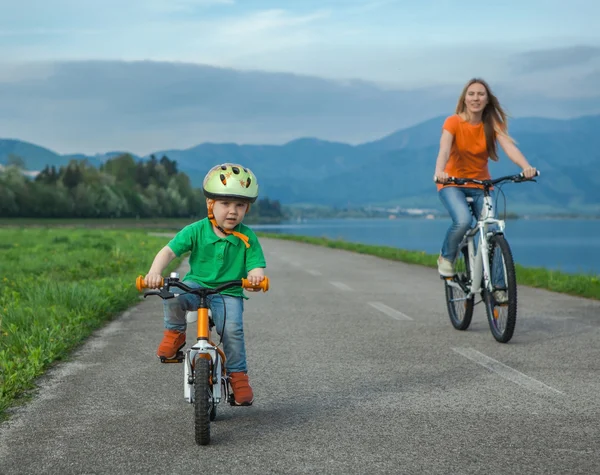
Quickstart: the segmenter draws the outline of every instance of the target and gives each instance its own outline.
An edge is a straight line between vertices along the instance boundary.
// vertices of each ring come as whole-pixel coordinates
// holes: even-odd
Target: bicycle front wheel
[[[210,442],[210,418],[213,408],[211,381],[211,363],[208,359],[197,356],[195,360],[194,375],[194,392],[195,426],[195,440],[198,445],[208,445]]]
[[[512,338],[516,324],[517,312],[517,292],[516,275],[513,257],[508,243],[503,235],[494,235],[490,240],[489,263],[490,269],[491,291],[487,287],[484,292],[484,299],[488,321],[492,335],[498,342],[507,343]]]
[[[470,269],[467,249],[463,248],[459,253],[454,263],[456,275],[450,280],[445,279],[445,293],[448,312],[451,323],[456,330],[466,330],[469,326],[472,319],[474,304],[474,296],[467,298],[468,293],[471,283]]]

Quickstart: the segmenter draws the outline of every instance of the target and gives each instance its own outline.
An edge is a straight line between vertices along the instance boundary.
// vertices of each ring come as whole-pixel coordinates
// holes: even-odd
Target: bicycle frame
[[[185,352],[184,367],[184,397],[186,401],[192,404],[194,403],[194,380],[193,363],[198,355],[204,355],[211,360],[213,369],[212,373],[213,383],[212,396],[214,404],[219,404],[223,397],[227,400],[228,394],[227,376],[224,375],[224,364],[226,359],[223,351],[214,344],[210,339],[210,330],[209,323],[210,319],[208,305],[206,297],[200,297],[201,302],[197,312],[198,316],[197,321],[197,342],[189,349]],[[224,391],[220,390],[224,387]]]
[[[505,228],[505,221],[495,218],[491,195],[487,191],[484,195],[484,203],[481,214],[474,227],[469,230],[465,235],[459,246],[459,251],[462,251],[465,246],[467,246],[470,271],[472,278],[471,285],[466,297],[469,298],[482,291],[482,282],[484,288],[490,291],[492,290],[492,284],[490,276],[489,261],[489,248],[488,237],[495,233],[503,233]],[[475,250],[475,237],[479,232],[479,244]],[[497,225],[498,230],[494,231],[489,231],[490,225]]]

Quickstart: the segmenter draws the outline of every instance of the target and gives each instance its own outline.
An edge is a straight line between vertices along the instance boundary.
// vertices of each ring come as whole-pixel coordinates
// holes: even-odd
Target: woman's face
[[[467,110],[470,114],[477,113],[481,113],[485,107],[488,103],[488,98],[487,91],[484,85],[479,83],[475,83],[470,85],[467,89],[465,99],[465,105]]]

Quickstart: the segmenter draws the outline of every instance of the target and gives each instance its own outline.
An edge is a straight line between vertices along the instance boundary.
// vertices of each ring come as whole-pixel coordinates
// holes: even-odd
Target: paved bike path
[[[0,474],[57,473],[61,474],[231,472],[262,473],[594,473],[600,465],[599,446],[600,303],[524,287],[519,287],[519,319],[513,340],[505,346],[495,342],[488,329],[483,306],[477,306],[471,329],[462,333],[451,328],[446,313],[442,285],[433,269],[305,244],[263,239],[272,286],[268,293],[249,294],[245,318],[250,374],[257,402],[249,409],[220,405],[218,418],[212,425],[212,445],[196,447],[193,437],[193,408],[183,400],[182,365],[161,365],[153,355],[162,332],[161,301],[149,297],[92,337],[70,361],[60,365],[40,381],[39,395],[0,427]]]

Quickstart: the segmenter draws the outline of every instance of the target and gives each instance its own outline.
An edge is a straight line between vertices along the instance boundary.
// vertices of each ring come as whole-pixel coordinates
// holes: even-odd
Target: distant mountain
[[[245,145],[204,143],[186,150],[164,150],[153,153],[158,158],[166,155],[177,162],[179,169],[187,173],[195,186],[199,187],[206,172],[213,165],[224,162],[238,162],[252,168],[261,181],[261,194],[286,204],[309,203],[340,206],[378,204],[441,208],[432,179],[444,117],[437,117],[412,127],[395,132],[376,141],[355,146],[311,138],[302,138],[283,145]],[[591,213],[600,214],[600,173],[596,164],[600,158],[595,138],[600,127],[600,115],[567,120],[528,118],[513,119],[510,123],[510,132],[529,161],[543,172],[537,184],[507,185],[504,189],[508,197],[509,210],[518,212],[553,211]],[[59,166],[74,158],[85,158],[96,165],[121,152],[112,152],[93,156],[77,155],[62,156],[41,147],[17,141],[0,140],[0,163],[6,163],[9,152],[24,157],[29,169],[42,168],[48,163]],[[492,176],[515,173],[519,169],[503,154],[498,163],[490,162]]]
[[[25,160],[26,168],[30,170],[39,170],[45,167],[46,164],[55,164],[58,166],[68,163],[68,159],[50,150],[34,144],[17,140],[9,139],[0,139],[0,164],[6,164],[11,155],[17,156]]]
[[[345,144],[305,138],[293,141],[281,146],[264,145],[204,144],[185,150],[165,150],[154,153],[158,158],[164,154],[177,162],[180,169],[188,174],[195,185],[200,186],[203,178],[209,168],[216,164],[226,162],[242,163],[253,170],[259,178],[263,192],[270,196],[279,195],[279,199],[283,201],[290,199],[296,200],[301,195],[304,184],[321,178],[328,177],[352,170],[361,165],[368,156],[358,148]],[[281,193],[275,191],[281,189]]]
[[[92,165],[97,166],[104,161],[96,156],[87,156],[83,154],[62,155],[43,147],[31,143],[13,139],[0,139],[0,164],[7,164],[11,155],[17,156],[24,160],[27,170],[36,171],[42,170],[47,165],[54,165],[58,167],[67,165],[72,160],[88,160]]]
[[[376,141],[366,143],[359,146],[360,149],[365,150],[381,152],[404,149],[416,149],[431,146],[439,143],[440,134],[446,116],[434,118],[411,127],[397,131]]]

